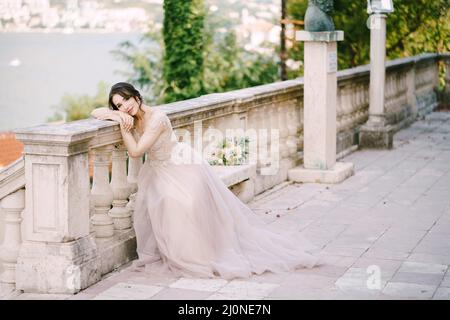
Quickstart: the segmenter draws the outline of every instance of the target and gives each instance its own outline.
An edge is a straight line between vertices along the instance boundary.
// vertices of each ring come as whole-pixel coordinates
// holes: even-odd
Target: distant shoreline
[[[41,28],[32,28],[34,29],[14,30],[0,30],[0,34],[15,33],[32,33],[55,34],[68,34],[66,35],[75,34],[129,34],[146,33],[146,30],[140,30],[124,31],[116,30],[94,29],[78,29],[56,28],[51,29]]]

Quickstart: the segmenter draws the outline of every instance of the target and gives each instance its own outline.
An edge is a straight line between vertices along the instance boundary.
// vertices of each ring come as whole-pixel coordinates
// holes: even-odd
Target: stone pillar
[[[25,204],[25,189],[20,189],[7,196],[1,200],[1,208],[4,214],[5,229],[3,243],[0,249],[0,259],[4,270],[0,277],[1,290],[10,291],[15,289],[16,275],[16,265],[20,247],[22,242],[21,229],[22,214]]]
[[[340,182],[353,174],[353,163],[336,163],[336,110],[337,88],[337,41],[343,41],[343,31],[319,32],[297,31],[296,40],[305,42],[304,55],[305,72],[304,77],[304,119],[303,123],[304,131],[304,156],[303,165],[289,170],[288,179],[297,182],[336,183]]]
[[[16,131],[16,136],[24,145],[25,179],[25,209],[23,217],[22,228],[24,241],[20,249],[16,269],[16,288],[28,292],[51,293],[76,293],[100,280],[100,261],[95,241],[90,234],[89,213],[89,181],[88,152],[89,142],[95,135],[95,130],[80,130],[80,125],[75,123],[61,126],[44,125]]]
[[[387,123],[385,104],[385,83],[386,39],[386,15],[382,14],[374,14],[370,16],[371,22],[370,59],[371,57],[370,68],[370,87],[369,118],[366,124],[360,128],[360,147],[367,148],[383,148],[390,149],[393,145],[393,127]]]

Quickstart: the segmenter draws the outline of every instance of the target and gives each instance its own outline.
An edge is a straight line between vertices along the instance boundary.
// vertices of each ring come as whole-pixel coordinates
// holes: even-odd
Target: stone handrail
[[[0,270],[1,274],[0,281],[2,292],[6,293],[13,292],[15,285],[15,271],[17,259],[22,240],[20,226],[22,218],[22,212],[25,206],[24,187],[25,187],[24,160],[22,156],[20,158],[1,170],[0,171],[0,212],[4,211],[4,223],[3,238],[4,240],[0,248],[0,260],[2,263]]]
[[[88,119],[59,125],[43,125],[16,130],[16,137],[24,143],[24,159],[0,174],[0,200],[8,205],[10,226],[4,242],[11,243],[15,251],[20,244],[20,254],[13,259],[2,257],[4,264],[8,262],[9,278],[13,278],[12,267],[16,268],[15,287],[27,292],[74,293],[98,281],[102,275],[135,258],[135,236],[131,226],[137,175],[143,159],[127,158],[118,126],[115,122]],[[301,163],[303,144],[303,78],[222,93],[210,94],[197,98],[159,106],[168,114],[177,135],[196,146],[195,132],[202,134],[206,128],[215,128],[224,133],[229,129],[240,130],[257,139],[256,176],[252,177],[254,194],[258,194],[286,180],[288,170]],[[386,76],[386,103],[389,121],[399,129],[413,121],[417,116],[431,111],[437,104],[435,91],[438,76],[437,61],[449,59],[446,55],[427,54],[388,62]],[[337,153],[342,156],[358,148],[358,128],[364,124],[368,116],[369,65],[338,72],[337,122]],[[20,165],[23,171],[21,183],[14,180],[12,172],[20,172]],[[94,159],[92,184],[89,175],[89,158]],[[4,201],[13,191],[18,192],[12,202]],[[20,226],[21,212],[25,206],[23,220]],[[13,179],[19,189],[13,190]],[[109,175],[112,162],[111,181]]]
[[[24,160],[23,156],[18,159],[6,167],[0,170],[0,199],[2,199],[8,195],[18,190],[23,188],[25,186],[24,165]]]

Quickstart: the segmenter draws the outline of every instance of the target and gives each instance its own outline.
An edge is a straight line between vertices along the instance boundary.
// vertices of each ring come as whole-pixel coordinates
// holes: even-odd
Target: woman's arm
[[[129,157],[139,157],[143,155],[155,142],[159,136],[166,128],[166,124],[163,120],[159,120],[156,125],[150,125],[145,128],[142,136],[137,143],[132,134],[124,129],[121,124],[121,130],[124,143],[128,151]]]
[[[91,114],[94,118],[101,120],[113,120],[119,122],[120,122],[120,118],[118,114],[115,111],[105,107],[101,107],[103,108],[97,108],[92,111]]]
[[[126,131],[130,131],[132,129],[134,121],[133,117],[128,114],[125,113],[117,110],[112,110],[108,108],[104,107],[100,108],[97,108],[92,111],[91,114],[94,118],[101,120],[112,120],[118,122],[125,127]]]

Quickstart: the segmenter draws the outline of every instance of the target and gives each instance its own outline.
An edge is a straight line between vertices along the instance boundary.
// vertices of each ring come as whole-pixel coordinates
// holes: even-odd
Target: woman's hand
[[[129,132],[133,127],[134,123],[134,118],[130,115],[127,113],[121,111],[115,110],[111,110],[107,108],[97,108],[97,109],[92,110],[91,115],[97,119],[102,120],[112,120],[118,122],[119,122],[121,129],[125,131],[125,132]]]
[[[119,123],[122,131],[123,130],[126,132],[130,132],[133,127],[134,123],[134,118],[130,115],[127,113],[120,111],[116,111],[114,112],[118,115]]]

